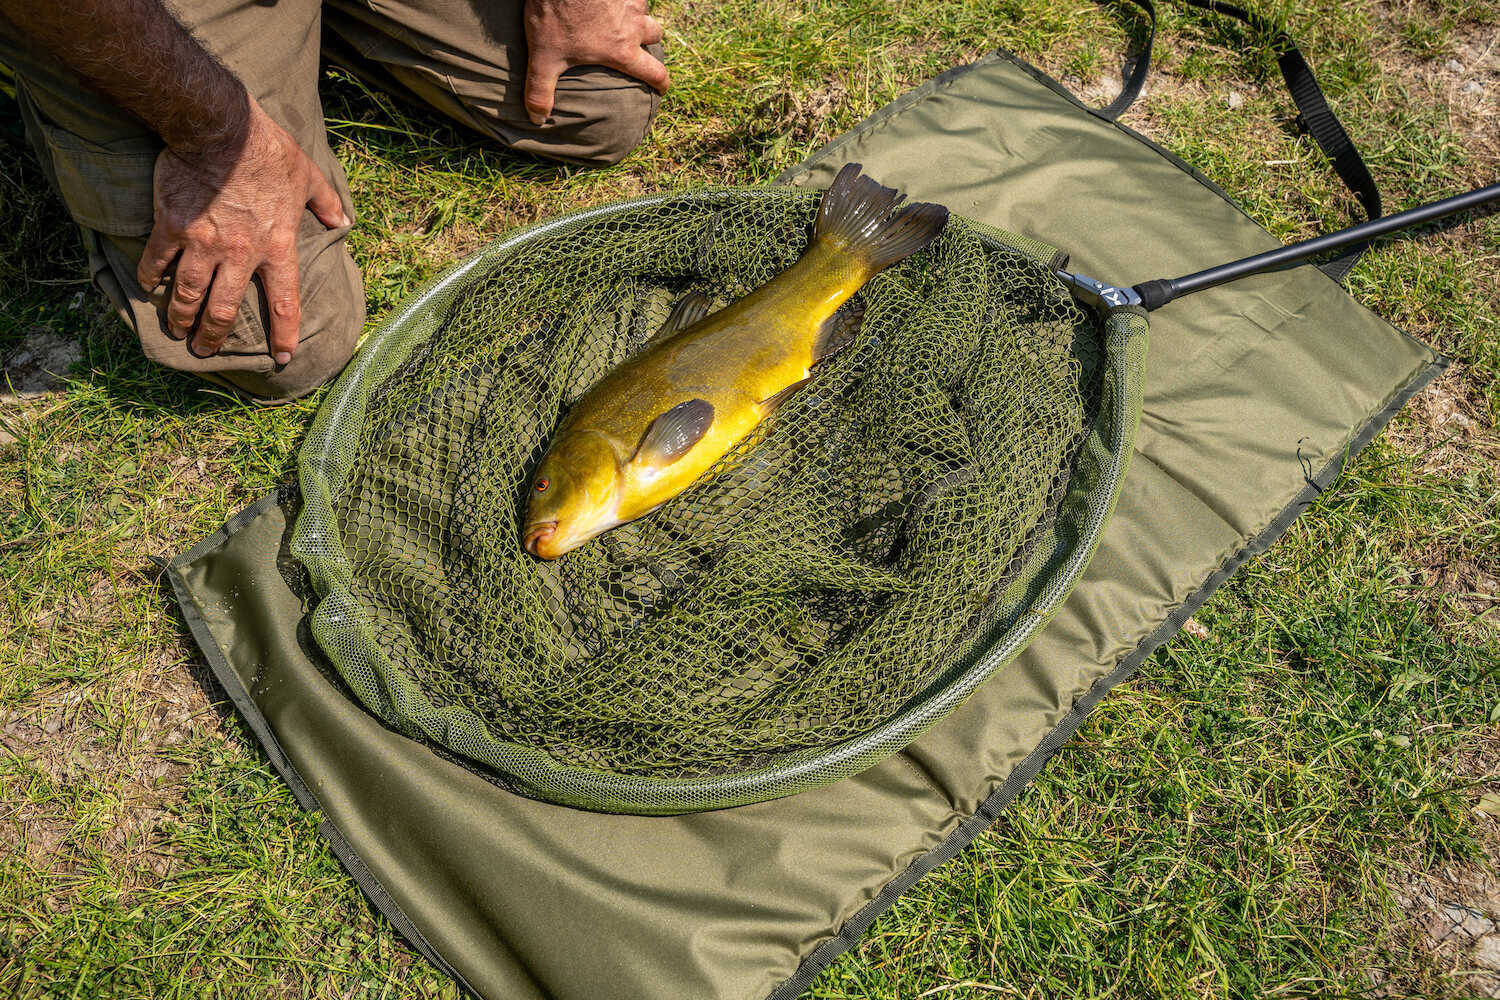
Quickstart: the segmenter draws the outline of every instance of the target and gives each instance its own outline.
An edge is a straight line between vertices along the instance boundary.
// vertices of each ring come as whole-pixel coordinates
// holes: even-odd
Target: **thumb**
[[[311,181],[307,205],[325,226],[332,228],[348,227],[353,223],[345,211],[339,194],[316,166],[310,165]]]
[[[533,59],[528,61],[524,95],[524,101],[529,117],[534,125],[543,125],[554,108],[556,83],[558,78],[566,68],[565,64],[555,59]]]

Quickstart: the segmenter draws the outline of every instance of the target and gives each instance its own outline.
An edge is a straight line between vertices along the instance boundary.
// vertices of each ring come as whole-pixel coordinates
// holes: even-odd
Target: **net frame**
[[[683,199],[713,205],[736,199],[816,199],[816,194],[776,188],[712,188],[689,192],[652,195],[579,211],[517,231],[451,267],[399,307],[377,328],[325,398],[298,458],[302,501],[290,552],[306,569],[318,600],[310,616],[311,634],[361,702],[410,736],[450,749],[458,744],[520,794],[578,808],[638,814],[673,814],[741,805],[792,794],[851,776],[898,752],[947,715],[1021,651],[1060,607],[1093,555],[1125,476],[1142,401],[1147,328],[1144,310],[1128,306],[1101,311],[1098,327],[1104,357],[1098,410],[1084,440],[1057,513],[1002,596],[990,632],[882,725],[830,746],[807,748],[782,755],[769,765],[736,773],[683,777],[625,774],[565,764],[537,747],[490,735],[483,722],[462,706],[434,706],[400,669],[379,669],[385,655],[351,592],[354,570],[339,529],[335,500],[348,478],[371,397],[444,323],[467,289],[499,265],[540,241],[623,214]],[[1041,242],[966,220],[984,244],[1018,253],[1053,272],[1064,264],[1065,255]],[[377,664],[372,681],[365,670],[345,670],[345,655]]]

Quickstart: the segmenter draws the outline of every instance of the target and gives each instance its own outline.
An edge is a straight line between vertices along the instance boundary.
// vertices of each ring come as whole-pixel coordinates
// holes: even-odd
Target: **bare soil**
[[[1476,996],[1500,997],[1500,879],[1495,860],[1500,857],[1500,817],[1478,810],[1493,808],[1494,798],[1485,803],[1485,796],[1494,796],[1500,787],[1500,733],[1474,739],[1451,759],[1455,780],[1473,783],[1470,794],[1476,807],[1476,820],[1488,858],[1479,861],[1447,863],[1408,870],[1397,877],[1393,895],[1407,923],[1397,931],[1412,946],[1428,952],[1438,975]]]
[[[0,716],[0,738],[4,750],[24,763],[26,778],[6,780],[2,796],[19,807],[0,820],[0,853],[19,848],[32,865],[63,874],[85,864],[92,853],[107,857],[125,892],[167,878],[175,859],[159,842],[158,831],[186,795],[190,756],[184,748],[219,732],[222,720],[192,668],[177,653],[162,650],[136,669],[93,686],[59,686]],[[75,791],[90,787],[114,789],[106,812],[90,811],[83,817],[68,802]],[[64,897],[52,901],[55,906],[67,906]]]
[[[40,412],[47,396],[60,388],[69,369],[82,358],[80,343],[74,338],[38,326],[26,331],[21,343],[0,357],[0,447],[14,443],[20,426]]]

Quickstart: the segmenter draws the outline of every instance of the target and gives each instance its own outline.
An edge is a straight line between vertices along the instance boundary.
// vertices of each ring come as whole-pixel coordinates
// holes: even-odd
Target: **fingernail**
[[[340,227],[352,227],[353,221],[347,213],[341,213],[341,217]]]
[[[277,365],[285,365],[289,363],[291,359],[291,353],[284,351],[275,353],[274,358]]]
[[[545,116],[533,112],[529,112],[530,119],[534,125],[541,126],[545,124],[546,118]]]

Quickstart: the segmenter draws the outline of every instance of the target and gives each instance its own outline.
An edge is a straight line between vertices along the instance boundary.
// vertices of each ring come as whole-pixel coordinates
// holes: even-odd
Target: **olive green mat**
[[[301,571],[285,552],[296,500],[288,491],[267,498],[169,565],[185,617],[216,674],[304,806],[323,812],[324,830],[355,877],[400,931],[483,998],[792,998],[914,880],[967,845],[1032,777],[1104,694],[1170,635],[1242,561],[1266,546],[1443,362],[1356,303],[1315,267],[1303,267],[1203,292],[1153,313],[1145,405],[1127,483],[1097,556],[1063,610],[1022,656],[910,748],[854,778],[788,798],[735,809],[664,818],[588,813],[519,798],[431,749],[386,730],[330,678],[306,632]],[[1275,246],[1276,242],[1188,167],[1082,106],[1024,65],[998,53],[939,78],[885,109],[784,177],[789,184],[821,186],[849,159],[912,196],[1069,250],[1078,270],[1120,284],[1187,272]]]

